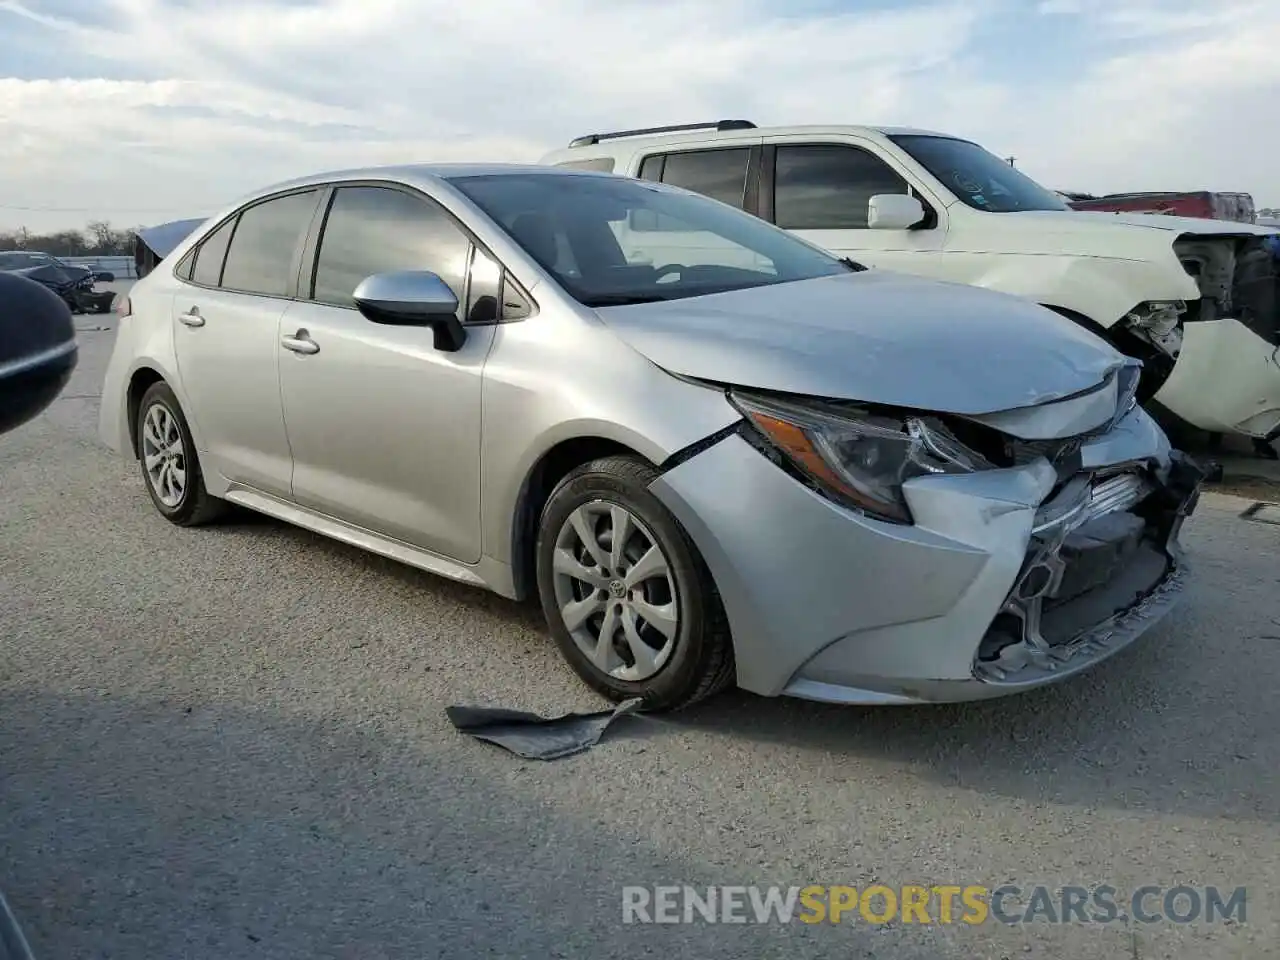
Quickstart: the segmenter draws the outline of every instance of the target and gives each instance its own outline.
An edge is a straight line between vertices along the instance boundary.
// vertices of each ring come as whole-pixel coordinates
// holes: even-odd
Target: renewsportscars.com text
[[[800,923],[813,924],[867,923],[966,924],[1001,923],[1098,924],[1135,922],[1140,924],[1246,922],[1247,891],[1241,888],[1142,885],[1126,895],[1107,883],[1088,886],[949,885],[892,887],[875,883],[861,888],[847,885],[769,886],[628,886],[623,888],[623,922],[668,924],[711,923]]]

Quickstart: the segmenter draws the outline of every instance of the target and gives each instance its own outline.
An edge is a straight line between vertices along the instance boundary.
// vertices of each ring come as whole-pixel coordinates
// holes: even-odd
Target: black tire
[[[648,488],[659,474],[649,463],[632,456],[614,456],[593,461],[572,471],[553,489],[540,518],[536,548],[537,579],[541,603],[551,632],[563,655],[584,682],[614,702],[640,697],[649,712],[681,709],[716,693],[733,683],[735,671],[731,636],[723,604],[707,567],[684,528]],[[597,667],[579,647],[565,623],[557,598],[553,566],[557,536],[576,509],[595,500],[623,507],[647,528],[644,532],[665,554],[679,614],[670,654],[658,671],[646,679],[634,681],[614,677]]]
[[[205,487],[198,457],[189,427],[179,403],[171,388],[165,382],[157,382],[146,391],[139,405],[137,417],[137,457],[145,488],[158,512],[169,521],[179,526],[196,526],[208,523],[220,517],[226,510],[225,502],[209,495]],[[165,502],[156,488],[149,473],[144,455],[145,446],[144,431],[149,411],[158,406],[163,407],[173,419],[181,440],[182,451],[180,459],[186,478],[181,498],[171,504]]]

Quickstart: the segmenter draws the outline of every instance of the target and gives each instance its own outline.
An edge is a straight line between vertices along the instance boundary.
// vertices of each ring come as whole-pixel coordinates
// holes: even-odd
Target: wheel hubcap
[[[155,403],[149,407],[144,418],[142,434],[142,455],[149,482],[156,496],[166,507],[174,508],[182,502],[186,488],[186,472],[185,453],[180,430],[175,415],[162,403]]]
[[[668,559],[647,527],[625,507],[603,501],[593,501],[576,508],[557,534],[553,563],[555,596],[564,625],[580,650],[600,671],[618,680],[637,682],[653,677],[667,662],[673,651],[679,627],[679,607]]]

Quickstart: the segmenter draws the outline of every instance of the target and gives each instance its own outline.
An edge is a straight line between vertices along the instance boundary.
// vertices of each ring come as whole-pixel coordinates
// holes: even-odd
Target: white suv
[[[1030,298],[1102,333],[1118,348],[1145,361],[1143,395],[1203,431],[1251,436],[1260,454],[1276,455],[1266,442],[1280,437],[1280,242],[1275,228],[1223,221],[1073,211],[1056,195],[975,143],[932,131],[838,125],[760,128],[744,120],[587,135],[544,157],[541,163],[605,171],[677,185],[738,206],[828,249],[873,266],[981,286]],[[663,224],[628,224],[634,233],[663,230]]]

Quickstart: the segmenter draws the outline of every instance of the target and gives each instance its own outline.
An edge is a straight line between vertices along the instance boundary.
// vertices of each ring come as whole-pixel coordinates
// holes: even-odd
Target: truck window
[[[562,161],[555,166],[584,170],[609,173],[613,172],[615,164],[613,157],[600,157],[575,160]]]
[[[890,138],[968,207],[994,213],[1030,211],[1058,211],[1071,209],[1057,195],[975,143],[943,136],[912,134],[894,136]]]
[[[835,144],[778,145],[776,153],[774,185],[774,218],[777,226],[787,229],[866,229],[868,224],[868,206],[871,197],[880,194],[908,194],[909,188],[907,182],[881,159],[863,149]]]
[[[744,209],[747,170],[750,149],[745,147],[666,154],[662,177],[662,181]]]

